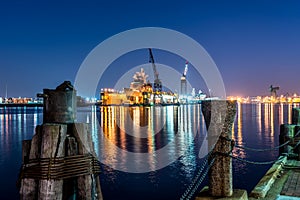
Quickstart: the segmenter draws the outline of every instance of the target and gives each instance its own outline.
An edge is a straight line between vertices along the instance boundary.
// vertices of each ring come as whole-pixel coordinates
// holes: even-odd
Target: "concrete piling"
[[[209,162],[214,160],[214,164],[212,166],[209,171],[209,192],[211,196],[218,197],[228,197],[232,196],[233,192],[232,183],[232,159],[229,155],[232,149],[231,134],[232,127],[236,112],[236,101],[216,100],[214,101],[206,101],[202,102],[202,110],[205,120],[206,125],[208,132],[208,139],[209,151],[212,151],[212,153],[209,157]]]

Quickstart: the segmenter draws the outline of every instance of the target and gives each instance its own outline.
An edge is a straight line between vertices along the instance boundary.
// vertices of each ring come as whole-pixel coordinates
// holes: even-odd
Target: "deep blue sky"
[[[115,1],[111,1],[79,1],[31,1],[12,1],[0,2],[0,64],[1,68],[0,77],[0,96],[5,96],[5,85],[7,84],[9,96],[34,96],[44,88],[54,88],[64,80],[74,81],[76,73],[87,54],[102,41],[115,34],[132,28],[153,26],[177,30],[193,38],[201,44],[211,56],[217,65],[223,77],[226,88],[227,95],[266,95],[270,84],[281,86],[279,94],[300,92],[300,36],[300,1],[188,1],[176,0],[160,2],[155,0],[147,1]],[[155,54],[160,63],[168,62],[163,56]],[[145,50],[145,58],[140,57],[136,60],[148,62],[148,54]],[[107,73],[114,80],[115,73]],[[183,68],[184,64],[176,63]],[[111,85],[107,81],[105,87]],[[199,88],[203,87],[199,82]],[[130,66],[130,62],[125,64]]]

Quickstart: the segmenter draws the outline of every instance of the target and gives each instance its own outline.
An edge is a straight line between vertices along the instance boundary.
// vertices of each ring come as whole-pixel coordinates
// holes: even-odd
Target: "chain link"
[[[277,150],[282,147],[289,144],[292,140],[292,137],[291,139],[280,145],[272,148],[262,149],[253,148],[244,146],[242,146],[235,144],[236,149],[237,148],[244,149],[252,151],[260,152],[269,151],[273,151]],[[300,130],[295,134],[294,139],[296,136],[297,138],[300,133]]]
[[[267,165],[272,164],[277,162],[281,162],[281,161],[277,159],[278,160],[269,161],[261,162],[255,161],[251,161],[237,157],[230,154],[228,156],[239,161],[251,164],[262,165]]]
[[[203,182],[204,178],[206,177],[209,170],[212,166],[214,164],[215,158],[213,158],[213,159],[210,163],[206,169],[204,173],[201,177],[197,183],[194,187],[190,194],[188,195],[187,200],[190,200],[194,195],[197,190],[202,182]]]
[[[209,170],[212,166],[215,160],[215,158],[214,157],[205,170],[204,173],[202,173],[204,169],[208,162],[208,157],[212,156],[212,151],[210,151],[206,156],[197,174],[189,186],[181,197],[180,200],[187,200],[191,199],[203,181],[207,174]],[[239,161],[251,164],[262,165],[267,165],[275,163],[280,163],[283,161],[281,160],[276,160],[261,162],[255,161],[251,161],[234,156],[230,153],[226,154],[220,154],[224,156],[228,156]],[[277,150],[282,147],[289,144],[291,142],[291,138],[289,141],[285,142],[285,143],[275,147],[266,149],[261,149],[246,147],[235,144],[233,146],[237,148],[249,150],[258,152],[273,151]],[[230,138],[226,137],[221,137],[219,138],[228,141],[234,142],[235,141]],[[294,137],[297,137],[300,133],[300,129],[295,135]]]
[[[264,149],[259,149],[247,147],[238,145],[235,144],[235,147],[238,148],[248,150],[259,152],[270,151],[275,151],[284,146],[290,143],[291,142],[290,140],[288,141],[283,144],[272,148]]]

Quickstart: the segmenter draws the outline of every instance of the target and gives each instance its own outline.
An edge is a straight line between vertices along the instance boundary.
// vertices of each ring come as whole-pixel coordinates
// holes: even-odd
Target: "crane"
[[[153,49],[149,48],[149,53],[150,57],[149,62],[153,63],[152,64],[152,66],[154,74],[154,97],[153,97],[155,101],[155,97],[157,96],[161,96],[162,86],[161,80],[159,78],[159,72],[158,74],[154,59],[153,55],[152,50]]]
[[[271,95],[271,96],[276,97],[277,97],[277,90],[279,90],[279,87],[273,87],[273,86],[272,84],[269,88]]]
[[[183,77],[186,77],[188,69],[188,61],[186,61],[185,65],[184,74],[183,72]]]

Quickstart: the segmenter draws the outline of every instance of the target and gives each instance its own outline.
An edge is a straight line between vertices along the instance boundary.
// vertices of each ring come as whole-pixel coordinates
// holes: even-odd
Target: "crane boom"
[[[159,78],[159,72],[158,74],[154,59],[153,55],[152,50],[153,49],[149,48],[149,52],[150,58],[149,62],[153,63],[152,64],[152,66],[154,74],[154,79],[155,77],[154,84],[154,90],[155,94],[159,93],[158,95],[160,95],[161,90],[162,92],[162,84]]]
[[[152,50],[153,49],[149,48],[150,60],[148,61],[152,63],[153,73],[154,71],[154,76],[155,80],[158,79],[159,74],[158,74],[155,63],[153,55]]]

